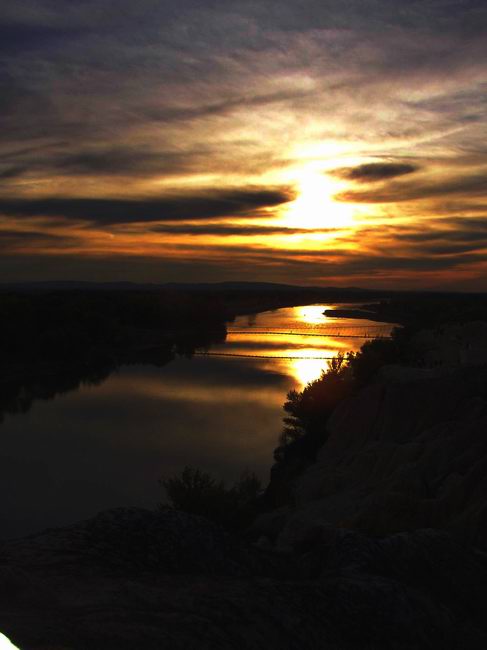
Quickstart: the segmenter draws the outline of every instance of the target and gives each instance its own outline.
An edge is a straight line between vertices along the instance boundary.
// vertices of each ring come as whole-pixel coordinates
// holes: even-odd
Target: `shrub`
[[[287,415],[284,419],[285,426],[279,440],[280,445],[275,452],[276,461],[281,461],[292,445],[294,453],[299,450],[300,454],[312,460],[317,451],[324,441],[325,422],[340,401],[350,393],[352,385],[350,374],[347,368],[347,360],[342,353],[332,360],[328,369],[323,371],[319,379],[311,382],[300,392],[293,390],[288,393],[286,402],[283,407]]]
[[[160,481],[161,485],[165,488],[169,501],[174,508],[209,519],[231,530],[241,530],[250,524],[255,515],[255,503],[262,491],[261,483],[255,474],[245,470],[231,488],[226,488],[224,481],[218,481],[209,474],[197,468],[186,466],[180,473],[174,476]]]

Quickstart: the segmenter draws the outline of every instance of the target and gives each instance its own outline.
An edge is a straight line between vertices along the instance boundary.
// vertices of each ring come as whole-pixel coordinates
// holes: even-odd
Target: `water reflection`
[[[296,380],[297,388],[301,389],[310,382],[313,381],[319,377],[328,362],[321,359],[304,358],[302,359],[293,359],[288,361],[288,370]]]
[[[158,479],[176,472],[188,464],[200,467],[225,480],[232,481],[247,467],[266,480],[272,460],[272,453],[281,429],[282,405],[289,389],[302,388],[307,382],[317,377],[337,352],[358,349],[364,340],[339,337],[376,332],[389,333],[390,326],[377,327],[377,323],[327,318],[322,312],[330,305],[313,305],[279,310],[239,318],[231,324],[227,343],[210,347],[211,354],[242,354],[246,357],[210,357],[178,358],[160,367],[149,365],[125,365],[99,383],[91,382],[49,401],[35,401],[27,413],[8,413],[1,425],[0,472],[0,529],[4,536],[22,535],[49,526],[61,525],[90,516],[104,508],[130,505],[153,507],[163,496],[158,486]]]
[[[305,323],[311,325],[318,325],[326,323],[326,318],[323,313],[325,309],[329,309],[333,306],[327,305],[308,305],[306,306],[300,306],[295,308],[295,318],[298,323]]]
[[[322,371],[327,369],[331,358],[335,357],[339,352],[357,351],[368,337],[389,335],[392,326],[361,319],[347,319],[325,316],[324,311],[332,309],[337,305],[316,304],[275,310],[258,314],[250,322],[247,317],[238,318],[230,327],[225,346],[215,346],[215,350],[219,349],[222,353],[244,355],[269,358],[269,362],[262,365],[268,369],[272,368],[288,376],[293,382],[295,388],[301,389],[308,383],[319,377]]]

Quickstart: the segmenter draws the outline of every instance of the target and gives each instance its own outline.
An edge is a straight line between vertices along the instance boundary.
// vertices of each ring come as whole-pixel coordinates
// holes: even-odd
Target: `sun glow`
[[[287,226],[314,229],[338,229],[350,227],[353,223],[355,209],[352,205],[335,201],[332,197],[342,190],[344,186],[343,182],[338,181],[322,172],[306,170],[302,172],[297,179],[298,197],[286,207],[283,217]]]

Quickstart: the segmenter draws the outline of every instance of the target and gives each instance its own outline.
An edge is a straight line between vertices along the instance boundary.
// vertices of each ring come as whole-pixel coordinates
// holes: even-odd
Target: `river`
[[[302,388],[310,381],[318,377],[330,358],[341,352],[358,350],[367,336],[388,335],[393,326],[370,321],[325,317],[323,311],[334,306],[321,304],[279,309],[239,318],[229,325],[226,343],[199,351],[191,359],[180,357],[162,367],[147,365],[124,366],[98,385],[86,385],[48,401],[36,401],[26,413],[5,416],[0,426],[2,449],[0,528],[3,537],[22,535],[50,526],[62,525],[90,516],[103,509],[120,506],[153,506],[165,498],[158,479],[175,474],[186,465],[197,466],[226,481],[231,481],[246,469],[254,471],[265,481],[272,463],[272,454],[281,429],[282,405],[289,390]]]

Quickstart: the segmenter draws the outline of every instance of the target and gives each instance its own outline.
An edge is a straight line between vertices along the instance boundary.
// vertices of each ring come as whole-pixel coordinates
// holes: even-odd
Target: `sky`
[[[482,0],[219,0],[18,0],[0,4],[0,281],[77,280],[153,282],[274,281],[294,284],[487,291],[487,4]]]

